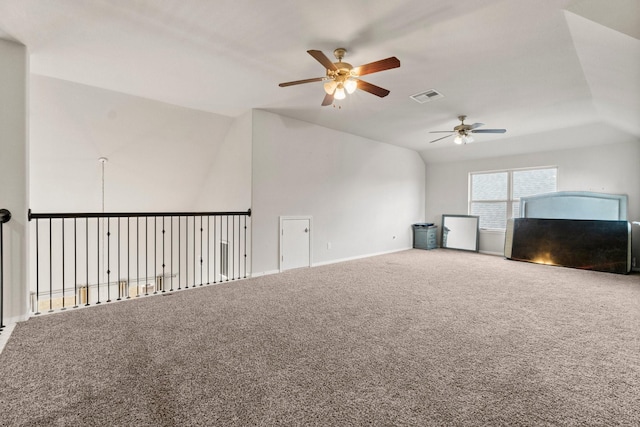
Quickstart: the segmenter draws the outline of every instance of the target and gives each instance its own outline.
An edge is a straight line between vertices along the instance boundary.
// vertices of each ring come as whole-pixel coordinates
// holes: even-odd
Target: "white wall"
[[[216,208],[202,199],[202,188],[233,123],[232,118],[176,106],[94,87],[41,76],[31,76],[31,95],[30,207],[35,212],[99,212],[101,208],[101,165],[97,159],[106,156],[109,160],[105,167],[105,210],[113,212],[191,210],[198,204]],[[244,199],[250,198],[245,187]]]
[[[27,153],[28,145],[27,116],[28,94],[28,67],[27,50],[23,45],[0,39],[0,192],[0,208],[7,209],[12,213],[12,219],[3,225],[4,261],[4,304],[3,323],[7,324],[26,319],[27,313],[26,266],[27,219],[28,175]]]
[[[209,159],[209,163],[206,168],[207,175],[199,189],[200,193],[197,200],[196,207],[197,211],[247,211],[251,206],[251,159],[252,137],[252,111],[248,112],[234,119],[222,143],[218,145],[216,150]]]
[[[418,153],[256,109],[253,116],[252,188],[253,274],[275,272],[279,267],[278,260],[279,242],[278,237],[279,215],[308,215],[313,217],[312,265],[320,264],[409,248],[412,244],[411,224],[424,221],[424,163]]]
[[[426,168],[426,221],[440,223],[442,214],[467,214],[468,192],[468,176],[470,172],[542,166],[558,166],[558,191],[589,191],[629,195],[628,213],[629,221],[638,221],[640,216],[640,142],[634,137],[628,136],[617,143],[562,150],[457,162],[429,163]],[[503,254],[504,233],[480,233],[480,251]],[[640,259],[640,227],[633,227],[633,255]]]

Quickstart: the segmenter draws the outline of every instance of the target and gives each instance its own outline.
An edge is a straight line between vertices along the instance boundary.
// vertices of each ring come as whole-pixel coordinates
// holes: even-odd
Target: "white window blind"
[[[470,187],[469,196],[469,214],[480,216],[479,226],[482,229],[488,229],[505,230],[507,218],[519,217],[520,207],[520,198],[545,193],[557,191],[557,167],[542,167],[544,168],[519,169],[485,172],[476,172],[470,173],[469,182]]]

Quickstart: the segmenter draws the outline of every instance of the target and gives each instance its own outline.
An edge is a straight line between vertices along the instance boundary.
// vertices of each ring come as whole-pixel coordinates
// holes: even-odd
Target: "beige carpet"
[[[324,425],[428,426],[457,425],[640,425],[640,277],[528,264],[480,254],[440,249],[431,251],[415,250],[234,282],[35,318],[17,325],[0,358],[0,425],[217,426]]]

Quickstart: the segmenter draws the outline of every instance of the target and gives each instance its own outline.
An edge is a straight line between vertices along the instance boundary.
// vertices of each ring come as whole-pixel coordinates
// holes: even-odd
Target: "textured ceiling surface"
[[[459,0],[451,3],[438,0],[366,0],[313,2],[238,0],[131,1],[127,0],[0,0],[0,37],[27,45],[32,73],[93,86],[232,117],[255,107],[353,134],[419,151],[425,159],[448,160],[461,153],[450,138],[431,144],[439,135],[428,132],[451,129],[458,124],[457,115],[466,114],[468,123],[483,122],[486,128],[507,128],[506,134],[477,134],[475,143],[464,147],[468,157],[531,152],[530,140],[554,130],[605,129],[614,134],[640,138],[640,3],[636,0]],[[329,58],[338,46],[349,50],[344,60],[356,66],[391,56],[399,57],[402,67],[366,76],[367,81],[392,91],[385,99],[358,90],[335,106],[320,107],[324,94],[321,82],[281,88],[277,83],[324,76],[324,68],[305,52],[310,49],[322,50]],[[409,96],[433,88],[445,96],[420,105]],[[580,132],[567,132],[566,147],[580,146],[583,139]]]

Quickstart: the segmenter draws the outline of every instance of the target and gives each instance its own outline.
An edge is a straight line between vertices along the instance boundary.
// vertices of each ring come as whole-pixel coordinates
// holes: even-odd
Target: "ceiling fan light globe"
[[[329,81],[324,83],[324,88],[325,92],[329,95],[333,94],[337,86],[337,82],[334,80]]]
[[[475,141],[473,137],[471,136],[466,136],[466,142],[464,143],[471,143]]]
[[[348,79],[344,84],[344,86],[348,94],[350,94],[354,93],[357,88],[357,80],[352,79]]]
[[[462,137],[460,137],[459,135],[454,138],[454,143],[459,145],[463,143]]]
[[[338,87],[335,91],[334,98],[340,100],[345,99],[345,97],[346,97],[344,88],[340,87]]]

